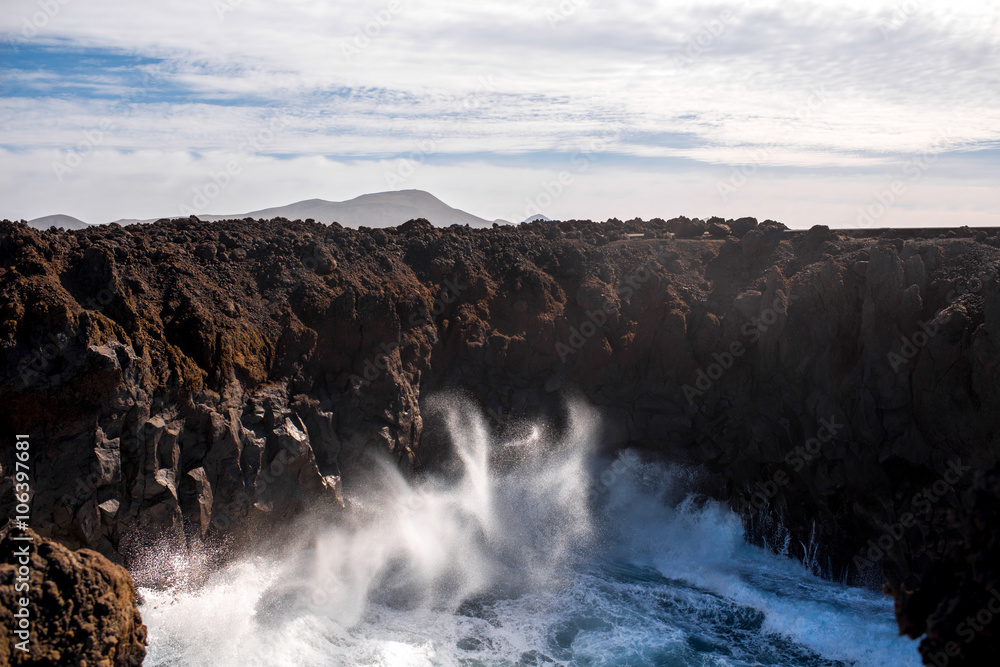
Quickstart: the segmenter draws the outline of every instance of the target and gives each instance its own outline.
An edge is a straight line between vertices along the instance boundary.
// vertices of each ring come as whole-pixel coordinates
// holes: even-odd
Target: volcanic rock
[[[978,230],[790,230],[773,221],[735,220],[726,239],[706,237],[703,221],[541,221],[489,229],[437,228],[418,220],[388,229],[351,229],[286,219],[208,222],[192,219],[43,233],[13,222],[0,222],[0,438],[26,432],[36,444],[33,522],[39,534],[125,560],[124,536],[169,531],[248,540],[312,507],[335,513],[342,505],[341,486],[363,472],[377,452],[408,472],[441,465],[449,452],[423,410],[428,395],[459,390],[490,411],[490,428],[509,434],[525,419],[561,419],[565,396],[582,396],[605,415],[601,440],[609,451],[625,445],[706,471],[700,491],[724,500],[746,520],[749,539],[806,556],[823,575],[896,591],[905,628],[932,628],[942,640],[950,636],[932,617],[957,599],[978,605],[1000,566],[977,560],[975,576],[944,580],[934,572],[980,552],[953,516],[983,516],[995,501],[972,493],[976,473],[995,468],[1000,450],[994,415],[1000,414],[1000,249]],[[0,449],[0,508],[9,514],[14,506],[12,448]],[[917,515],[903,538],[878,547],[886,528]],[[938,483],[956,460],[970,469],[944,489]],[[780,470],[791,481],[773,491],[765,485]],[[766,526],[782,526],[780,545]]]
[[[0,664],[20,666],[89,665],[112,667],[135,667],[141,665],[146,654],[146,630],[138,611],[133,581],[127,570],[90,549],[70,550],[29,530],[22,535],[30,537],[31,541],[16,540],[10,532],[0,542]],[[22,650],[16,646],[23,638],[11,634],[15,626],[15,612],[21,609],[20,598],[28,599],[30,636]],[[28,567],[27,591],[16,590],[20,567]],[[27,551],[27,566],[18,554],[22,549]]]

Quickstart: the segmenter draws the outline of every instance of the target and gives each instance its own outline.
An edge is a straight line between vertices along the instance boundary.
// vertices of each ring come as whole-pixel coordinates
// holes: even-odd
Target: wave
[[[148,665],[741,665],[920,665],[914,644],[896,636],[889,598],[817,578],[800,564],[746,543],[740,519],[719,503],[687,493],[699,471],[648,462],[629,450],[603,465],[596,453],[597,414],[582,405],[569,406],[568,428],[557,438],[538,425],[514,441],[493,442],[482,418],[471,405],[453,398],[437,401],[455,453],[455,467],[446,474],[414,481],[405,479],[390,462],[374,460],[358,489],[349,492],[349,511],[336,521],[312,516],[300,524],[301,541],[277,552],[240,555],[216,571],[204,547],[181,547],[168,541],[149,547],[133,568],[150,637]]]

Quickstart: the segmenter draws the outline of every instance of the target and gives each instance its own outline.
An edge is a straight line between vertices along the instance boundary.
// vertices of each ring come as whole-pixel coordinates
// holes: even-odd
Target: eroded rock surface
[[[519,417],[558,414],[565,395],[582,395],[604,413],[607,447],[631,446],[707,469],[704,487],[743,514],[753,539],[768,540],[775,525],[788,530],[790,551],[833,577],[905,591],[918,591],[939,564],[964,553],[954,516],[973,511],[975,479],[997,466],[1000,362],[1000,242],[995,231],[955,230],[840,232],[823,227],[795,233],[772,221],[674,221],[542,222],[487,230],[439,229],[417,220],[393,229],[350,229],[299,221],[162,221],[153,225],[39,232],[11,223],[0,224],[0,343],[4,360],[0,382],[0,418],[6,443],[15,432],[31,434],[38,490],[32,513],[40,533],[121,559],[124,535],[184,528],[190,533],[239,535],[321,503],[334,512],[341,504],[341,485],[372,450],[394,457],[405,470],[437,463],[443,452],[421,411],[421,400],[440,390],[462,390],[480,404],[497,430]],[[10,451],[3,449],[0,507],[11,508]],[[910,604],[906,623],[919,628],[931,611]]]
[[[103,556],[89,549],[71,550],[30,530],[26,533],[33,541],[14,540],[10,534],[0,540],[0,664],[20,666],[88,665],[95,667],[134,667],[141,665],[146,654],[146,628],[142,623],[137,606],[132,578],[124,568],[109,561]],[[17,599],[27,596],[30,634],[24,651],[16,647],[24,640],[11,634],[14,627],[14,613],[21,609]],[[26,548],[28,555],[28,592],[16,590],[17,580],[24,558],[19,555]]]

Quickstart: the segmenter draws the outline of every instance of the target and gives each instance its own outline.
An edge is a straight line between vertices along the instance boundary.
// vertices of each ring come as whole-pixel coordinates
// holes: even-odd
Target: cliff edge
[[[925,648],[933,654],[957,640],[953,666],[995,640],[987,629],[966,641],[944,609],[987,604],[997,562],[989,518],[996,511],[997,421],[1000,410],[1000,239],[994,230],[789,231],[776,222],[672,220],[536,222],[515,227],[437,229],[418,219],[392,229],[349,229],[286,219],[203,222],[193,219],[72,231],[36,231],[11,222],[0,223],[0,418],[6,442],[16,433],[31,434],[37,480],[33,514],[38,533],[122,560],[128,536],[170,530],[239,536],[319,504],[340,508],[342,484],[372,449],[390,454],[407,470],[436,464],[444,453],[421,411],[421,399],[441,390],[463,390],[483,407],[494,429],[503,430],[520,418],[557,415],[565,395],[580,395],[603,412],[607,447],[629,446],[705,469],[704,491],[728,501],[759,543],[787,540],[789,552],[828,576],[871,586],[885,584],[896,596],[901,627],[915,637],[929,630]],[[11,451],[0,453],[0,508],[13,508]]]

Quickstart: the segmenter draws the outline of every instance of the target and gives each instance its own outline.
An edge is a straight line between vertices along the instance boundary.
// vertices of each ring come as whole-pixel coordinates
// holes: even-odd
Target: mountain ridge
[[[338,223],[346,227],[366,227],[381,228],[397,226],[411,219],[424,218],[440,228],[456,224],[477,227],[491,227],[493,222],[449,205],[427,191],[409,189],[364,194],[345,201],[332,201],[319,198],[312,198],[285,205],[270,207],[244,213],[230,214],[195,214],[199,219],[212,222],[224,220],[252,218],[257,219],[286,218],[292,220],[304,220],[311,219],[324,224]],[[149,219],[122,219],[113,221],[118,224],[152,223],[161,218]],[[168,216],[172,219],[187,216]]]
[[[64,214],[55,214],[37,218],[27,221],[28,226],[38,230],[44,230],[52,228],[61,227],[68,230],[76,230],[89,229],[91,225],[72,216]]]

